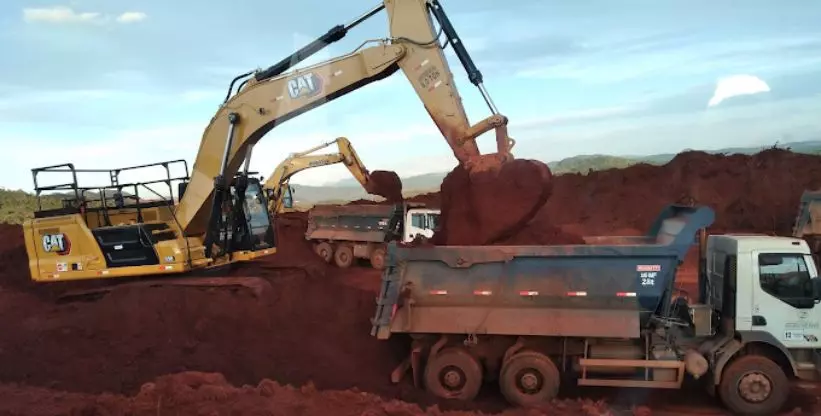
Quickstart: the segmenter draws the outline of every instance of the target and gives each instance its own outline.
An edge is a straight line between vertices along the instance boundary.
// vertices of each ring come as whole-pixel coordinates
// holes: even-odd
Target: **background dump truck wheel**
[[[344,268],[350,267],[354,261],[353,251],[350,245],[346,244],[340,244],[334,253],[334,261],[337,267]]]
[[[557,395],[560,384],[560,374],[556,366],[550,358],[540,353],[532,351],[524,351],[513,355],[502,367],[499,379],[500,389],[506,399],[512,404],[525,407],[550,401]]]
[[[315,250],[322,260],[328,263],[333,259],[334,255],[333,247],[327,242],[321,242],[315,246]]]
[[[385,261],[386,253],[384,248],[379,247],[374,249],[371,253],[370,260],[372,268],[379,270],[383,269],[385,265]]]
[[[735,414],[744,415],[774,415],[782,408],[788,397],[789,393],[788,379],[781,367],[771,360],[763,356],[755,355],[747,355],[734,360],[726,367],[723,373],[719,387],[720,397],[725,406]]]
[[[463,400],[472,400],[478,395],[482,382],[482,369],[477,359],[465,350],[461,348],[449,348],[441,351],[428,361],[424,375],[426,388],[431,393],[441,398]]]

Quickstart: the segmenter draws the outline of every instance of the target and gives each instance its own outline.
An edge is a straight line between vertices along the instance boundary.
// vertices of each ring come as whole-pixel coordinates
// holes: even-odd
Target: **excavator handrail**
[[[162,183],[168,186],[170,200],[174,201],[174,190],[173,183],[184,183],[190,180],[188,163],[184,158],[166,161],[108,169],[100,168],[76,168],[73,163],[67,163],[35,168],[31,169],[34,185],[35,194],[38,201],[37,212],[42,211],[42,200],[43,192],[67,190],[74,191],[75,200],[82,200],[86,191],[94,191],[103,192],[107,190],[120,190],[124,188],[135,188],[135,196],[139,193],[137,189],[142,186],[152,185]],[[165,178],[152,180],[139,181],[128,183],[119,183],[119,176],[122,172],[145,169],[155,167],[161,167],[165,169]],[[109,185],[80,185],[77,173],[109,173]],[[55,173],[60,174],[71,173],[71,182],[54,185],[41,186],[37,177],[46,173]],[[181,164],[184,170],[184,175],[172,176],[170,167]]]

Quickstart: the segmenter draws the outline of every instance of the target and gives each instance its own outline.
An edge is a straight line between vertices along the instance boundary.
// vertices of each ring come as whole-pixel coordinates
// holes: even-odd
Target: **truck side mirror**
[[[812,278],[813,288],[813,299],[817,302],[821,302],[821,277],[817,277],[813,279]]]

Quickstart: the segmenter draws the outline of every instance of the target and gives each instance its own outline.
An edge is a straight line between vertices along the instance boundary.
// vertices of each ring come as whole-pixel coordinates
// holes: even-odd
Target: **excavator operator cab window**
[[[283,202],[283,207],[289,209],[293,208],[293,189],[291,186],[287,186],[283,192],[282,200]]]
[[[251,234],[253,249],[260,249],[272,247],[274,246],[273,234],[267,209],[267,202],[263,195],[262,190],[258,182],[250,180],[245,191],[244,208],[247,224]]]

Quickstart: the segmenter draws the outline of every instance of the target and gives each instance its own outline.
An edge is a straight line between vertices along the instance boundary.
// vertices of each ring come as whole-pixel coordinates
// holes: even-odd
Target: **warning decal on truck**
[[[661,265],[637,265],[636,269],[639,274],[640,282],[643,287],[655,286],[655,279],[658,273],[661,269]]]
[[[659,265],[637,265],[635,269],[639,272],[657,272],[661,271],[661,266]]]

